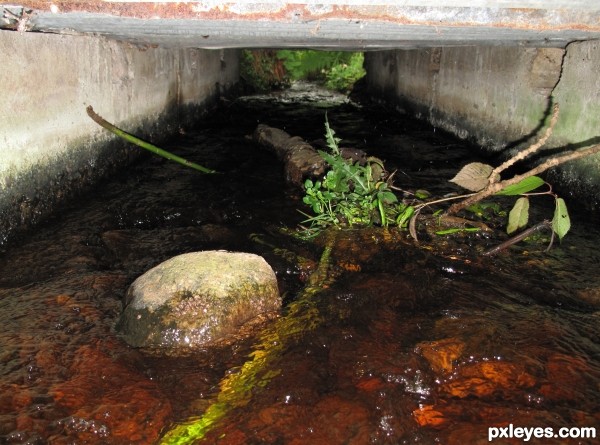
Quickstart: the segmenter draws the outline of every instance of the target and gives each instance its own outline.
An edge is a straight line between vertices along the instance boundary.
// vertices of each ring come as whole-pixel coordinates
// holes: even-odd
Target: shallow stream
[[[553,428],[551,437],[531,439],[530,443],[600,443],[600,439],[566,439],[557,437],[560,428],[600,428],[600,278],[598,274],[600,233],[595,219],[572,212],[573,228],[561,244],[544,253],[545,244],[527,241],[495,257],[482,257],[480,253],[498,240],[478,238],[415,245],[406,231],[356,230],[337,233],[331,260],[334,279],[308,296],[303,290],[323,251],[323,243],[298,241],[279,229],[296,227],[303,218],[298,209],[307,211],[298,195],[286,187],[278,159],[246,138],[262,122],[310,140],[323,138],[325,114],[343,142],[384,159],[401,189],[425,188],[437,196],[458,190],[447,182],[471,156],[468,145],[417,121],[374,106],[359,107],[340,97],[309,90],[297,90],[230,101],[164,148],[225,174],[208,176],[156,157],[146,156],[81,199],[18,245],[0,254],[0,444],[152,444],[179,426],[205,422],[197,439],[172,443],[269,444],[488,444],[489,427]],[[276,271],[285,305],[277,330],[285,332],[275,346],[259,334],[233,344],[177,356],[164,356],[128,347],[113,330],[128,286],[142,272],[179,253],[211,249],[246,251],[263,255]],[[258,354],[250,354],[258,348],[275,351],[235,401],[218,397]],[[500,437],[492,443],[523,443],[523,439]]]

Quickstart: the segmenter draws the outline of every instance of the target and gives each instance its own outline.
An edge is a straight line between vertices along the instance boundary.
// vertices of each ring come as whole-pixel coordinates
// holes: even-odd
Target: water
[[[203,175],[156,157],[147,157],[100,186],[20,244],[1,254],[0,262],[0,444],[152,444],[179,425],[202,420],[203,413],[223,409],[198,443],[248,444],[465,444],[488,443],[488,427],[600,427],[600,347],[597,275],[599,235],[596,222],[585,215],[573,215],[574,227],[562,244],[543,254],[543,244],[524,243],[497,257],[485,258],[478,254],[498,241],[487,239],[413,243],[404,231],[358,230],[338,234],[331,262],[334,281],[311,295],[303,291],[323,249],[323,242],[307,243],[294,240],[278,229],[297,227],[301,199],[284,186],[279,161],[244,138],[260,123],[267,123],[309,140],[323,138],[324,113],[345,144],[367,149],[397,171],[395,184],[404,188],[425,188],[437,195],[452,190],[446,182],[466,160],[468,148],[459,141],[383,109],[363,108],[314,92],[287,93],[232,102],[167,147],[196,162],[225,173],[218,176]],[[280,319],[246,341],[178,356],[135,350],[125,345],[113,330],[127,286],[145,270],[176,254],[205,249],[241,250],[262,254],[276,270],[286,307]],[[255,348],[269,351],[267,367],[256,372],[243,397],[221,406],[223,382],[239,382]],[[531,443],[598,443],[598,439],[543,438]],[[281,249],[306,258],[300,265]],[[493,443],[523,443],[504,437]],[[277,333],[279,345],[264,344]]]

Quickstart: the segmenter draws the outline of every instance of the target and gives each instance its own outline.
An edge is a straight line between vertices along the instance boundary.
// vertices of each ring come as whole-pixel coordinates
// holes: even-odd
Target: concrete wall
[[[29,228],[45,218],[67,200],[130,161],[141,150],[116,138],[89,119],[85,110],[91,104],[97,112],[120,127],[157,143],[200,115],[223,90],[236,83],[238,76],[238,50],[206,50],[125,43],[100,37],[0,31],[0,53],[2,57],[0,107],[0,249],[20,230]],[[460,136],[493,151],[516,149],[528,143],[543,124],[552,97],[561,104],[561,116],[549,147],[596,143],[600,132],[600,44],[596,41],[570,43],[565,49],[510,46],[433,47],[410,50],[392,50],[368,53],[366,59],[369,88],[373,94]],[[600,156],[595,156],[566,165],[553,174],[567,191],[586,197],[590,207],[598,207],[600,202]]]
[[[416,50],[398,50],[368,53],[365,61],[370,92],[375,96],[394,103],[400,109],[428,120],[433,124],[492,151],[506,150],[507,154],[530,143],[546,120],[552,98],[560,104],[561,110],[559,121],[547,146],[571,148],[571,144],[587,145],[600,142],[600,78],[600,45],[597,41],[571,43],[566,49],[480,46],[453,48],[432,48]],[[552,173],[551,180],[558,180],[564,193],[572,193],[581,197],[593,208],[598,208],[600,201],[600,156],[594,156],[564,165]]]
[[[128,162],[140,149],[123,142],[93,122],[86,114],[86,105],[92,105],[97,113],[118,126],[157,143],[194,119],[227,88],[238,80],[238,55],[236,50],[227,51],[141,47],[100,38],[0,31],[0,52],[2,56],[0,106],[0,247],[19,231],[34,225],[56,209],[60,204]]]

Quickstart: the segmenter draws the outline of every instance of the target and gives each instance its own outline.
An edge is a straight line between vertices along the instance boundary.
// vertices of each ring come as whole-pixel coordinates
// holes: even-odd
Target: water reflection
[[[534,245],[516,246],[511,254],[485,260],[475,255],[444,254],[413,245],[404,232],[351,231],[338,238],[333,259],[337,279],[296,313],[306,317],[306,329],[286,337],[269,367],[272,372],[265,387],[254,387],[246,404],[233,408],[206,433],[204,443],[245,444],[487,443],[487,427],[508,425],[553,427],[600,426],[600,350],[598,330],[597,228],[577,216],[572,233],[547,255]],[[295,227],[301,201],[285,190],[278,162],[245,140],[259,121],[311,139],[322,138],[324,112],[320,100],[316,106],[249,99],[235,102],[174,144],[182,156],[227,173],[218,177],[203,176],[157,158],[146,158],[63,213],[35,235],[0,258],[0,443],[45,443],[150,444],[179,422],[201,417],[218,399],[223,379],[241,372],[254,346],[253,339],[184,356],[164,356],[128,348],[113,332],[127,286],[141,273],[175,254],[204,249],[242,250],[262,254],[276,270],[289,306],[294,302],[318,260],[322,247],[296,242],[275,230],[281,226]],[[466,148],[458,142],[407,119],[374,109],[360,110],[345,102],[329,107],[328,116],[338,135],[361,148],[375,147],[375,153],[402,171],[403,181],[439,193],[464,159]],[[549,439],[543,443],[567,443],[562,439]],[[397,151],[402,144],[411,146],[410,150]],[[581,438],[571,443],[595,443]]]

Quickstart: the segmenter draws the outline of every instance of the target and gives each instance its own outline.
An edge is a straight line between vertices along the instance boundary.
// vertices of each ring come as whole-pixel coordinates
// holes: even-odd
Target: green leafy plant
[[[365,75],[366,73],[363,67],[364,55],[360,52],[327,51],[307,50],[281,50],[277,52],[277,56],[282,60],[288,75],[291,80],[307,80],[320,82],[324,84],[327,88],[340,91],[347,91],[351,89],[354,83]]]
[[[240,65],[240,76],[248,86],[259,92],[266,92],[271,90],[288,86],[291,81],[302,80],[314,81],[323,84],[326,88],[344,92],[349,91],[357,80],[363,77],[366,73],[363,67],[364,56],[362,52],[323,51],[311,50],[245,50],[241,52]]]
[[[340,63],[341,52],[329,52],[313,50],[278,50],[277,55],[283,62],[283,64],[289,76],[293,80],[324,80],[324,70],[328,69],[332,66]]]
[[[342,158],[338,139],[326,120],[325,124],[328,152],[319,152],[330,168],[327,174],[318,181],[306,180],[304,203],[310,206],[315,215],[307,215],[305,235],[312,236],[329,226],[376,225],[384,226],[395,225],[410,232],[411,236],[417,241],[417,223],[423,209],[451,201],[457,201],[445,210],[439,210],[426,218],[434,224],[427,225],[438,235],[474,232],[482,230],[490,232],[491,228],[480,220],[493,220],[508,215],[506,229],[509,235],[517,234],[506,241],[484,253],[484,255],[492,255],[520,241],[542,229],[552,229],[552,237],[549,249],[555,236],[562,240],[572,226],[565,201],[553,192],[551,185],[537,175],[554,166],[600,152],[600,144],[547,159],[525,173],[503,180],[500,174],[514,164],[537,152],[548,140],[558,119],[559,107],[556,103],[553,108],[549,126],[538,140],[497,167],[476,162],[465,165],[451,181],[470,192],[462,195],[430,199],[429,193],[421,189],[414,192],[402,191],[406,194],[412,194],[412,198],[399,201],[392,190],[400,190],[391,183],[392,175],[388,175],[381,160],[371,157],[362,165]],[[545,220],[526,228],[529,223],[530,197],[544,195],[552,197],[555,203],[552,220]],[[487,202],[483,200],[494,196],[517,197],[510,212],[503,211],[497,202]],[[472,213],[479,221],[453,216],[463,209]],[[544,191],[537,191],[543,186],[548,188]]]
[[[325,86],[330,89],[342,92],[349,91],[358,80],[365,76],[366,72],[363,66],[364,58],[364,54],[360,52],[356,53],[350,53],[350,57],[348,61],[333,65],[326,73],[326,79]]]
[[[519,196],[509,213],[506,233],[512,234],[521,229],[525,228],[529,222],[530,196],[537,195],[549,195],[555,198],[555,209],[551,225],[553,232],[561,240],[570,229],[570,220],[565,201],[552,192],[552,186],[537,175],[522,175],[518,181],[511,180],[500,181],[499,172],[505,169],[507,165],[513,165],[506,163],[495,169],[489,165],[475,162],[465,165],[451,181],[464,188],[473,192],[480,193],[487,192],[488,189],[497,190],[493,195],[498,196]],[[548,187],[547,191],[531,193],[544,185]]]
[[[305,215],[309,218],[303,222],[311,224],[305,231],[306,236],[316,235],[323,229],[330,226],[365,226],[380,225],[386,227],[391,224],[403,225],[407,223],[412,207],[399,202],[387,181],[389,177],[381,160],[375,157],[368,157],[364,164],[346,159],[342,156],[339,146],[340,141],[326,119],[325,126],[325,135],[329,153],[319,149],[319,153],[328,164],[329,170],[321,180],[307,179],[304,184],[305,194],[302,201],[311,208],[315,216]]]

